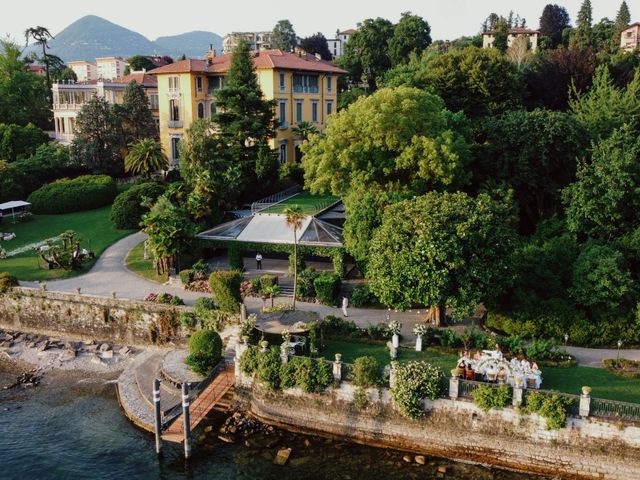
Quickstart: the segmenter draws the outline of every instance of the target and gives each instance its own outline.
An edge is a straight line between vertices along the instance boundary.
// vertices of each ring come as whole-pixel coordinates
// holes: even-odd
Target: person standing
[[[345,296],[343,296],[342,303],[342,309],[343,315],[344,317],[348,317],[347,306],[348,308],[348,298]]]
[[[257,252],[256,258],[257,266],[257,270],[262,270],[262,256],[260,252]]]

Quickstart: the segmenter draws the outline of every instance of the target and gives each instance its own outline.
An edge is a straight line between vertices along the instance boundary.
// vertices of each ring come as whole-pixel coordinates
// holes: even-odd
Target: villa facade
[[[525,28],[510,28],[508,31],[507,44],[508,48],[512,45],[516,38],[523,37],[527,38],[530,50],[535,52],[538,48],[540,34],[540,30],[533,30]],[[491,31],[487,31],[482,33],[483,48],[493,48],[495,40],[495,32]]]

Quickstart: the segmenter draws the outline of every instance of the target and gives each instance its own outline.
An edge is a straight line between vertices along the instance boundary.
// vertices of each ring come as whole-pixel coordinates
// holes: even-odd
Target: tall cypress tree
[[[584,0],[578,13],[576,21],[576,29],[572,32],[571,45],[580,48],[585,48],[593,45],[592,30],[592,6],[590,0]]]
[[[631,15],[626,1],[623,1],[617,13],[616,18],[616,26],[618,29],[622,29],[626,27],[631,21]]]
[[[214,120],[218,128],[218,137],[221,142],[217,155],[225,159],[229,165],[241,178],[244,190],[256,180],[256,167],[268,145],[268,140],[275,136],[274,102],[264,100],[257,78],[251,52],[247,43],[241,40],[233,52],[230,68],[225,79],[225,87],[217,91],[216,102],[219,111]]]

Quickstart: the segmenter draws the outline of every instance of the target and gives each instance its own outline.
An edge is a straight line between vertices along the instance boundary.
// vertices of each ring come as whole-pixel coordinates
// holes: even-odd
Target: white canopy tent
[[[11,216],[14,222],[17,215],[24,213],[31,204],[31,203],[23,201],[11,201],[4,203],[0,204],[0,218],[7,216]]]

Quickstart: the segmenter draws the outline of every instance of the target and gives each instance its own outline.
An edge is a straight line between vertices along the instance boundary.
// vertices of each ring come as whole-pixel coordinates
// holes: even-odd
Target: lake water
[[[366,479],[403,480],[437,478],[436,467],[443,465],[447,467],[446,480],[532,480],[540,477],[428,458],[425,466],[403,463],[401,452],[377,449],[340,442],[279,432],[273,437],[279,440],[269,448],[249,447],[241,443],[232,445],[222,443],[213,435],[196,443],[192,460],[186,465],[179,445],[165,445],[164,456],[160,461],[155,455],[153,437],[139,430],[127,421],[120,410],[115,395],[115,387],[101,380],[76,378],[71,381],[48,380],[34,391],[17,395],[11,390],[12,397],[0,396],[0,479],[82,479],[87,478],[130,479],[241,479],[280,480],[285,479],[308,480]],[[290,463],[284,467],[274,465],[272,461],[278,448],[293,447]],[[8,377],[5,373],[0,384],[4,385]],[[311,445],[305,446],[305,438]]]

